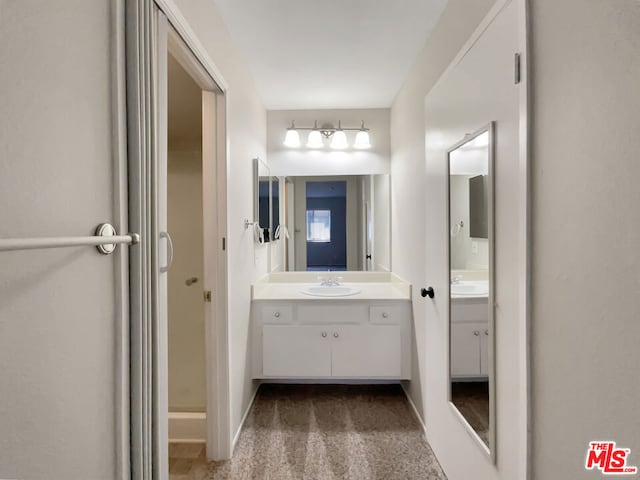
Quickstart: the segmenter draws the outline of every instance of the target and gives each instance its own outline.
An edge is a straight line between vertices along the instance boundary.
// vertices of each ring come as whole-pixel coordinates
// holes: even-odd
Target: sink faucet
[[[341,278],[343,277],[328,276],[330,277],[317,277],[320,281],[321,286],[339,286],[340,284],[339,280],[343,279]]]

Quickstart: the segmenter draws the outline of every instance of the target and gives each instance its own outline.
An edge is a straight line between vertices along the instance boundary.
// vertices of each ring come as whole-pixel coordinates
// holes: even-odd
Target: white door
[[[128,474],[128,414],[126,410],[128,358],[124,356],[128,342],[126,278],[127,246],[106,257],[92,247],[0,252],[0,462],[0,478],[59,479],[124,479]],[[61,2],[0,1],[0,206],[0,237],[89,236],[98,224],[107,221],[123,232],[126,205],[118,199],[126,197],[124,170],[123,143],[118,144],[118,114],[115,91],[116,39],[116,3],[109,0],[68,0]]]

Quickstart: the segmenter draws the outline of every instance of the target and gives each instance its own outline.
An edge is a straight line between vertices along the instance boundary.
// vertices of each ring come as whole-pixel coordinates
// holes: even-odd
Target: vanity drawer
[[[273,304],[268,304],[261,307],[260,316],[263,324],[287,324],[293,322],[293,308],[291,305]]]
[[[369,307],[369,321],[371,324],[382,325],[396,325],[400,324],[402,320],[403,310],[400,306],[394,306],[377,305]]]

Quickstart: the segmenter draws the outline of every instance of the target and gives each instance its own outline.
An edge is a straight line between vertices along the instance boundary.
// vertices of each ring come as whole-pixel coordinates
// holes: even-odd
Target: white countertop
[[[411,300],[411,285],[390,273],[366,272],[333,272],[329,274],[316,272],[310,273],[287,272],[268,275],[252,286],[252,300],[300,300],[331,301],[382,300]],[[343,277],[341,285],[358,289],[359,293],[353,295],[325,297],[308,295],[301,291],[307,287],[321,285],[316,279],[317,276],[328,276]]]

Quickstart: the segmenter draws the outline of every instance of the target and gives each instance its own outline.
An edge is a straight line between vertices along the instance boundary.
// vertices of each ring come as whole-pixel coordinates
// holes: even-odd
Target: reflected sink
[[[451,284],[451,295],[470,295],[479,296],[488,295],[488,282],[481,282],[461,281],[463,282],[455,283]]]
[[[361,292],[359,289],[347,286],[335,285],[337,286],[310,286],[305,288],[301,290],[301,293],[312,296],[325,297],[338,297],[354,295]]]

